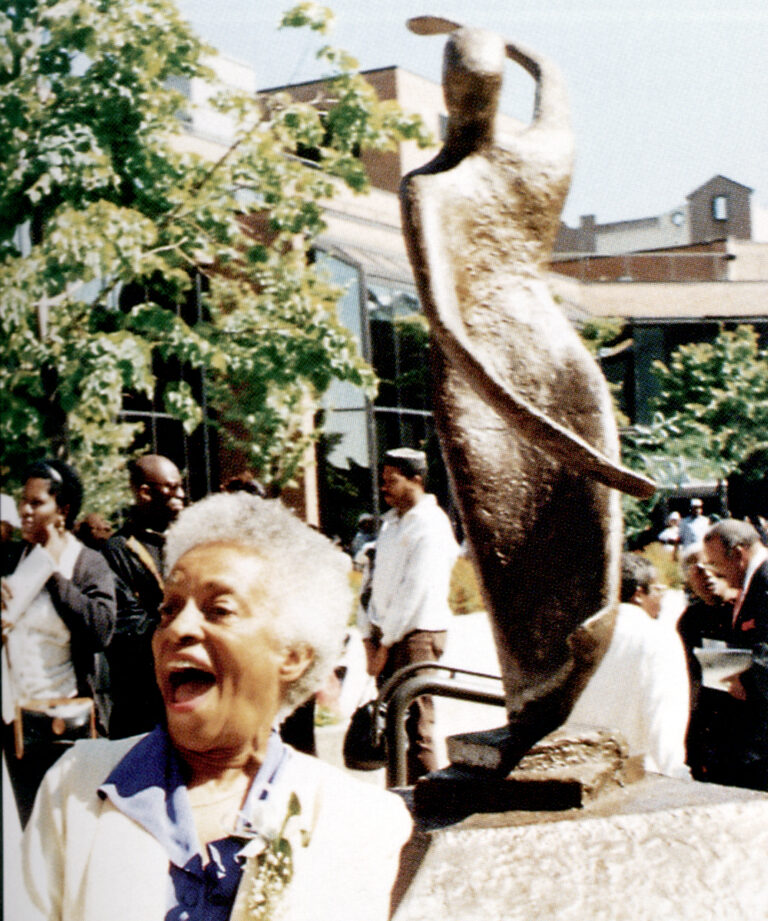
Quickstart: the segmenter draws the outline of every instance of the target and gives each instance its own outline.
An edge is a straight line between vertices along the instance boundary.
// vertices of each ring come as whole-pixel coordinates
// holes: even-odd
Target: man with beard
[[[118,612],[115,634],[107,652],[110,676],[111,710],[109,721],[109,738],[121,738],[152,730],[162,715],[162,702],[155,681],[150,639],[158,620],[158,608],[163,596],[162,564],[166,530],[183,508],[185,494],[181,474],[173,461],[161,455],[147,454],[131,462],[129,468],[134,504],[128,512],[127,521],[107,543],[103,552],[116,577]]]

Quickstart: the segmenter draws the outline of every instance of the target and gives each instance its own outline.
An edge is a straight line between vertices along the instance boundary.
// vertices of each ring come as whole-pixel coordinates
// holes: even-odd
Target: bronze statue
[[[544,274],[570,180],[573,147],[565,89],[557,68],[540,56],[491,33],[428,16],[409,20],[410,30],[422,34],[448,33],[442,83],[449,115],[445,145],[430,163],[404,177],[401,189],[404,232],[422,303],[431,327],[435,417],[441,444],[491,620],[502,673],[509,722],[501,765],[508,770],[536,740],[561,724],[609,642],[618,588],[622,525],[618,491],[648,497],[654,483],[620,465],[617,430],[607,386],[599,368],[551,296]],[[533,121],[512,134],[502,134],[495,125],[505,56],[519,64],[537,80]]]

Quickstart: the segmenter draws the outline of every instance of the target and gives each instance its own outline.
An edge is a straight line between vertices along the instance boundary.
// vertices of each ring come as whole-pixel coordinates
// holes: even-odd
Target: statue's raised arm
[[[569,107],[563,78],[558,68],[545,57],[538,55],[522,46],[506,42],[506,56],[519,64],[536,80],[536,89],[533,119],[533,126],[544,128],[567,129],[569,124]]]
[[[448,31],[442,78],[448,117],[445,146],[429,164],[405,177],[401,189],[404,232],[423,308],[431,326],[435,417],[443,451],[492,622],[502,670],[515,757],[564,718],[607,643],[609,617],[592,617],[617,602],[622,520],[616,488],[642,497],[652,493],[652,482],[620,465],[617,430],[607,386],[600,370],[551,296],[545,274],[571,175],[572,145],[567,100],[560,73],[550,61],[493,34],[429,16],[409,21],[409,28],[424,35]],[[536,80],[536,101],[530,125],[506,123],[497,114],[506,58],[523,66]]]

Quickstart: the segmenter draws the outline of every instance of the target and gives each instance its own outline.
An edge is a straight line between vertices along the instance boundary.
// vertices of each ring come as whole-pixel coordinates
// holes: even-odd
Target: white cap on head
[[[21,524],[15,501],[12,497],[6,494],[0,494],[0,520],[8,523],[15,528],[20,528]]]
[[[427,458],[426,453],[420,450],[407,447],[402,447],[386,451],[382,460],[382,466],[391,465],[397,467],[407,476],[411,478],[417,475],[425,477],[427,473]]]

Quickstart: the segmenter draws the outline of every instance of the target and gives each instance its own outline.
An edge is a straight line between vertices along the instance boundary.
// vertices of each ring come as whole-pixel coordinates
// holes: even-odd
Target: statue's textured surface
[[[449,117],[446,144],[433,161],[404,179],[401,192],[405,235],[424,310],[431,325],[436,424],[467,536],[480,576],[500,659],[515,760],[531,743],[561,722],[610,639],[610,607],[617,601],[621,536],[619,490],[648,496],[654,485],[619,465],[617,431],[606,383],[598,367],[550,294],[544,274],[570,180],[572,145],[567,102],[559,73],[549,62],[492,34],[425,17],[410,23],[415,32],[449,31],[443,78]],[[497,132],[496,117],[505,56],[524,67],[537,80],[536,110],[531,124],[508,136]]]

